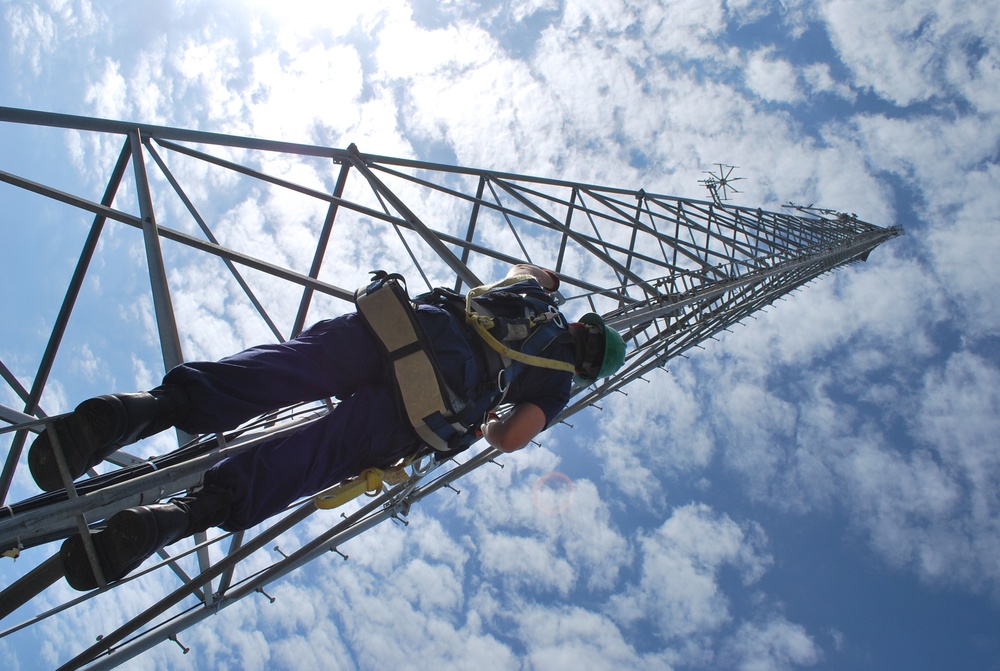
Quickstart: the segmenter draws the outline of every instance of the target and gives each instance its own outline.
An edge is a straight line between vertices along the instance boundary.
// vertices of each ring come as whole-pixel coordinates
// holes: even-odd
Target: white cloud
[[[743,529],[727,516],[718,514],[703,504],[693,504],[676,509],[660,528],[639,538],[642,561],[640,581],[621,594],[612,597],[611,603],[616,620],[628,625],[640,620],[647,620],[665,641],[705,637],[729,622],[732,617],[728,601],[718,585],[718,573],[725,566],[732,566],[742,573],[746,583],[753,583],[760,577],[772,560],[763,550],[764,539],[758,527]]]
[[[172,271],[169,279],[173,300],[173,305],[182,339],[182,348],[186,357],[192,360],[216,360],[256,343],[245,339],[233,329],[226,303],[229,299],[233,282],[219,262],[217,267],[204,267],[190,266]]]
[[[805,67],[802,72],[803,77],[813,92],[819,93],[827,92],[847,100],[856,100],[856,94],[849,85],[838,81],[832,76],[830,65],[826,63],[815,63]]]
[[[576,580],[575,568],[567,561],[556,554],[556,548],[542,539],[512,536],[501,534],[487,534],[480,540],[481,562],[486,575],[496,577],[519,591],[527,588],[537,593],[545,593],[551,591],[566,595]]]
[[[50,52],[54,44],[56,31],[55,22],[52,16],[43,12],[42,8],[35,4],[25,5],[17,5],[10,3],[4,8],[4,19],[10,30],[10,45],[17,56],[26,60],[31,71],[36,75],[40,72],[42,51]]]
[[[725,19],[723,3],[716,0],[702,2],[697,0],[684,0],[665,4],[647,2],[643,4],[641,11],[645,37],[655,53],[673,54],[685,59],[713,59],[723,57],[723,52],[715,42],[715,37],[725,29]]]
[[[559,6],[558,0],[515,0],[511,5],[509,9],[511,19],[517,23],[541,11],[556,11]]]
[[[994,483],[1000,475],[1000,462],[993,448],[1000,414],[1000,373],[994,364],[970,353],[959,353],[951,357],[943,369],[931,371],[926,380],[914,429],[932,448],[936,457],[933,468],[947,487],[922,485],[912,498],[901,498],[897,504],[908,512],[905,520],[879,520],[875,529],[877,540],[892,535],[894,549],[906,561],[913,561],[921,575],[945,582],[959,581],[1000,594],[1000,575],[993,560],[999,550],[1000,507],[996,500]]]
[[[100,10],[95,10],[89,0],[67,1],[63,0],[29,3],[5,3],[3,14],[3,23],[9,30],[10,38],[9,45],[18,60],[24,60],[33,75],[49,75],[46,67],[48,59],[59,56],[58,51],[65,41],[91,37],[99,31],[106,18]]]
[[[993,336],[1000,331],[1000,273],[992,261],[1000,252],[1000,233],[995,225],[990,225],[1000,204],[1000,194],[995,187],[1000,177],[1000,166],[990,164],[966,174],[960,199],[952,207],[942,203],[940,209],[935,207],[935,213],[940,212],[941,225],[935,227],[927,236],[937,272],[941,276],[943,291],[956,300],[965,329],[972,337]]]
[[[667,671],[673,668],[668,662],[664,654],[640,654],[613,622],[603,616],[580,608],[541,608],[535,607],[518,614],[519,622],[519,632],[531,650],[528,660],[532,668],[596,670],[625,668],[660,669]]]
[[[272,666],[276,668],[322,668],[334,671],[347,671],[354,668],[350,650],[341,639],[334,623],[321,617],[317,617],[311,621],[303,634],[286,635],[270,642]],[[310,592],[305,592],[297,603],[304,603],[308,607],[309,601],[314,595]]]
[[[96,357],[89,347],[85,343],[78,348],[74,359],[73,368],[91,381],[95,380],[102,367],[102,363],[98,357]]]
[[[741,626],[727,646],[727,650],[734,668],[744,671],[776,671],[817,664],[822,658],[821,651],[802,626],[790,623],[780,616],[763,623],[747,623]]]
[[[754,370],[765,371],[771,361],[798,366],[814,363],[828,356],[833,348],[856,340],[874,348],[888,345],[908,356],[930,356],[936,349],[927,332],[939,321],[942,307],[939,285],[920,264],[910,260],[898,260],[893,255],[883,261],[879,256],[892,254],[890,247],[894,241],[874,251],[868,265],[855,265],[847,272],[840,272],[821,278],[759,314],[726,336],[721,346],[711,349],[711,354],[752,361]]]
[[[502,581],[518,585],[534,585],[542,593],[551,590],[564,594],[582,586],[599,591],[613,588],[630,556],[628,543],[614,523],[607,503],[593,483],[583,480],[572,481],[553,469],[557,466],[543,448],[532,448],[505,460],[507,467],[482,469],[470,476],[468,489],[453,500],[445,502],[445,508],[473,522],[478,558],[483,567]],[[539,497],[549,485],[550,476],[555,476],[560,488],[551,490],[549,499]]]
[[[600,432],[590,449],[604,461],[606,481],[619,488],[627,495],[657,510],[664,509],[663,476],[685,477],[702,472],[709,464],[716,450],[712,438],[705,426],[706,420],[699,397],[691,390],[696,386],[689,370],[682,368],[669,375],[655,373],[649,376],[649,383],[639,382],[626,391],[628,396],[617,395],[604,402],[605,408],[599,421]],[[675,375],[683,376],[682,383]]]
[[[890,118],[879,115],[859,117],[854,122],[870,161],[880,169],[888,170],[912,183],[929,205],[951,204],[962,198],[966,174],[971,171],[981,170],[984,163],[994,159],[993,146],[1000,137],[1000,126],[994,118],[969,115],[952,119],[936,115],[925,114],[899,118]]]
[[[308,50],[293,54],[283,51],[273,51],[260,54],[253,59],[252,79],[256,84],[245,104],[249,107],[253,134],[258,136],[309,142],[313,137],[318,123],[344,132],[360,123],[362,74],[359,56],[354,47],[339,46],[315,46]],[[224,113],[223,118],[232,116]]]
[[[5,641],[0,642],[0,654],[2,654],[10,671],[21,671],[22,667],[17,655],[10,645]]]
[[[624,0],[612,0],[606,3],[599,0],[577,0],[566,5],[562,18],[562,27],[574,34],[584,33],[613,34],[621,33],[638,20],[641,14],[640,5],[649,3],[631,3]]]
[[[886,357],[853,355],[841,361],[836,374],[811,370],[796,386],[800,393],[788,399],[769,392],[773,385],[758,376],[769,370],[730,356],[741,348],[730,346],[721,361],[725,374],[714,373],[712,399],[727,465],[743,477],[747,495],[779,508],[801,511],[845,509],[857,529],[870,538],[875,551],[893,565],[908,567],[928,580],[996,592],[1000,581],[988,558],[994,557],[998,512],[990,484],[1000,470],[993,448],[1000,382],[995,365],[965,351],[953,354],[942,368],[928,361],[930,352],[899,336],[889,340],[875,334],[871,347],[903,348],[917,358],[911,369],[899,366],[900,354]],[[864,381],[884,367],[905,386],[892,394],[895,420],[906,424],[915,444],[895,443],[857,404],[844,398],[865,393]],[[748,336],[726,339],[727,346],[753,340]],[[878,394],[868,396],[874,402],[881,402]]]
[[[372,573],[352,560],[314,573],[309,578],[309,587],[319,586],[323,591],[322,597],[310,590],[310,599],[321,606],[319,622],[335,617],[341,624],[335,629],[319,624],[335,640],[345,641],[351,649],[353,668],[376,668],[388,665],[408,669],[415,659],[433,660],[435,666],[443,668],[461,668],[474,661],[478,668],[497,669],[510,668],[513,658],[511,651],[482,629],[482,621],[471,613],[467,620],[455,606],[464,606],[466,597],[459,582],[450,577],[446,566],[407,556],[390,573]],[[419,603],[412,602],[408,593],[421,594]],[[422,579],[432,574],[436,576],[430,584]],[[352,555],[361,555],[352,544]],[[385,644],[406,641],[405,645]]]
[[[944,96],[956,89],[972,101],[982,101],[987,108],[995,107],[995,100],[983,97],[980,88],[986,81],[994,81],[996,56],[997,15],[984,5],[962,0],[922,0],[904,3],[858,3],[851,0],[829,0],[822,5],[822,12],[834,44],[862,87],[870,87],[879,95],[899,105],[906,105]],[[995,51],[985,57],[973,47],[978,44]]]
[[[102,72],[96,81],[89,86],[86,92],[84,101],[93,109],[95,115],[101,117],[115,119],[131,116],[128,104],[128,95],[126,81],[122,74],[118,63],[110,59],[104,59]]]
[[[783,59],[773,58],[770,50],[765,49],[749,54],[745,72],[746,82],[749,88],[763,100],[784,103],[796,103],[804,98],[798,82],[798,73],[791,63]]]

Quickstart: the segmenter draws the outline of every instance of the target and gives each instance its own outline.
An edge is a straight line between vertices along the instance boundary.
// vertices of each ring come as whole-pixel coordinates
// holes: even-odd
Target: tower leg
[[[28,602],[63,576],[63,566],[57,554],[42,563],[0,592],[0,621]]]

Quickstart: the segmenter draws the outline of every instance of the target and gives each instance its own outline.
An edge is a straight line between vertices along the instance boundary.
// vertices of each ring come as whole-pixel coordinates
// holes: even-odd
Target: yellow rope
[[[395,485],[407,481],[410,476],[405,469],[413,460],[411,456],[402,462],[385,469],[371,468],[366,469],[357,476],[336,485],[316,495],[314,501],[317,508],[326,510],[339,507],[362,495],[375,496],[381,493],[384,485]]]
[[[381,492],[383,484],[383,470],[375,468],[369,468],[356,477],[338,484],[316,495],[314,499],[315,505],[320,509],[332,509],[343,505],[363,494],[374,496]]]

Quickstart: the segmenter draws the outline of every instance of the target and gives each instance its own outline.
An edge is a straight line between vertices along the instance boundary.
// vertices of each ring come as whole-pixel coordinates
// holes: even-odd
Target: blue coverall
[[[370,467],[382,467],[414,451],[420,443],[397,403],[390,368],[377,340],[355,312],[317,323],[284,343],[257,346],[215,362],[189,362],[170,370],[162,382],[182,386],[189,395],[191,412],[177,427],[192,434],[226,431],[258,415],[300,402],[335,397],[341,401],[331,413],[293,433],[272,439],[217,464],[205,474],[205,486],[223,486],[234,493],[235,502],[221,527],[228,530],[246,529],[281,511],[297,499],[317,493]],[[480,372],[470,344],[471,333],[444,309],[420,304],[417,314],[433,346],[447,385],[461,394],[469,394],[480,381]],[[512,384],[505,402],[536,402],[550,421],[568,402],[571,374],[537,368],[528,371]],[[549,356],[572,362],[572,347],[562,343]]]

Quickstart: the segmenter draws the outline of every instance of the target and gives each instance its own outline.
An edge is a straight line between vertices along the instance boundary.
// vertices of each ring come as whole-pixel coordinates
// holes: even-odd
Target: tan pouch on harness
[[[436,450],[449,452],[453,440],[464,435],[468,429],[455,418],[466,405],[446,385],[434,357],[431,345],[418,320],[413,306],[405,290],[400,284],[401,275],[375,274],[375,282],[357,291],[355,300],[359,314],[384,346],[393,368],[395,379],[407,417],[420,439]]]

